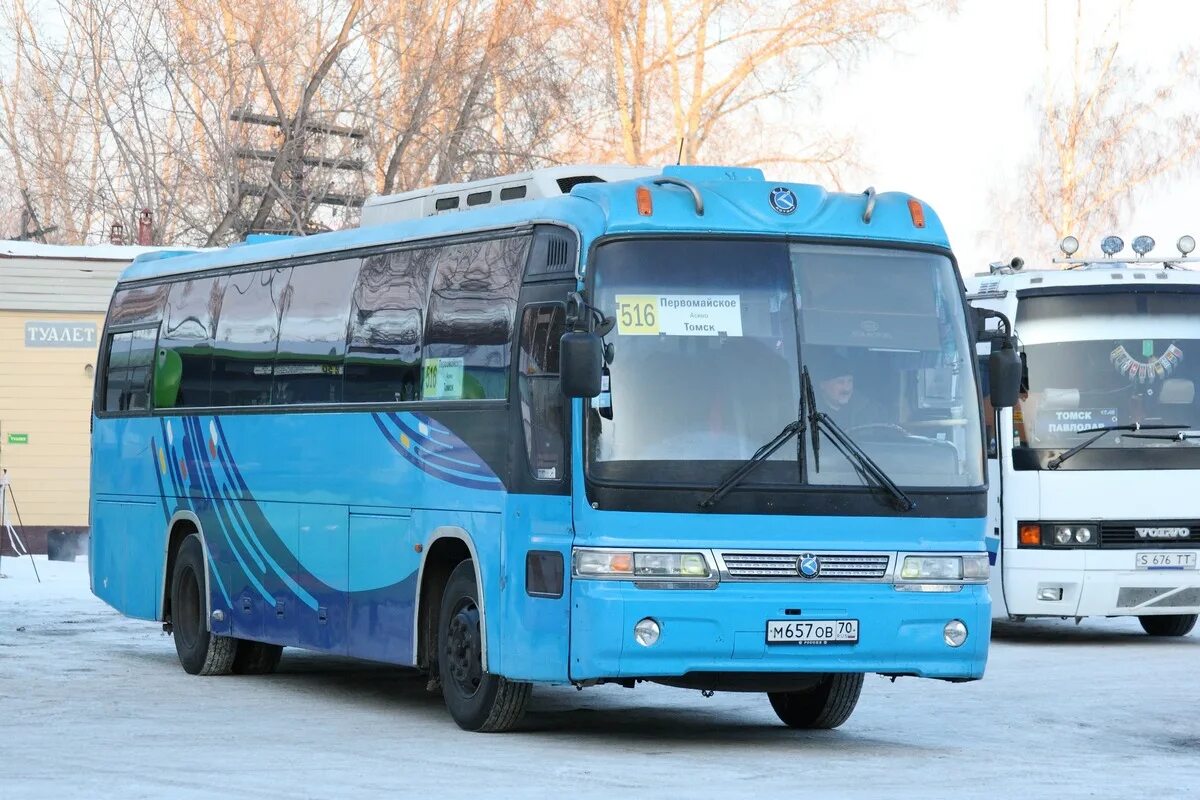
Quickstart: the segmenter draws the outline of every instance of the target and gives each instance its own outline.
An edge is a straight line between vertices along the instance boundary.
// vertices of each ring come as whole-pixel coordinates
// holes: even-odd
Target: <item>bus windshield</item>
[[[1020,300],[1017,324],[1028,371],[1028,383],[1014,417],[1019,446],[1037,449],[1068,449],[1090,436],[1079,431],[1108,424],[1180,425],[1179,431],[1200,431],[1200,408],[1196,405],[1195,386],[1200,377],[1200,293],[1119,292],[1096,294],[1030,297]],[[1088,450],[1196,447],[1198,442],[1187,437],[1175,442],[1168,438],[1178,431],[1156,431],[1167,438],[1143,438],[1115,433],[1098,440]]]
[[[807,244],[775,239],[624,239],[599,246],[591,269],[597,306],[617,321],[612,334],[613,358],[605,373],[602,394],[591,401],[587,432],[589,476],[594,480],[647,485],[711,486],[800,415],[800,366],[809,368],[817,409],[831,416],[898,485],[916,487],[972,487],[982,485],[980,415],[960,292],[950,260],[942,255],[895,249]],[[857,468],[823,438],[817,464],[807,435],[776,452],[746,483],[798,486],[803,446],[807,484],[861,486]]]

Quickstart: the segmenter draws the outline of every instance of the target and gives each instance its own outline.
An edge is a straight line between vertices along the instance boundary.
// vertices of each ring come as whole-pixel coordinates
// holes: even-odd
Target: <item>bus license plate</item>
[[[1172,553],[1157,552],[1153,553],[1136,553],[1135,558],[1135,565],[1137,569],[1173,569],[1180,570],[1197,568],[1197,554],[1192,552],[1182,553]]]
[[[766,643],[789,643],[806,645],[851,644],[857,643],[858,635],[859,621],[854,619],[840,619],[836,620],[768,620],[766,628]]]

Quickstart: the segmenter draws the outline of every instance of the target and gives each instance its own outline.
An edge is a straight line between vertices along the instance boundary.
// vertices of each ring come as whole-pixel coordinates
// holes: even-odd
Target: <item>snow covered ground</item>
[[[856,714],[837,732],[805,733],[783,728],[761,695],[718,694],[709,700],[695,692],[659,687],[538,690],[524,731],[501,736],[462,733],[418,679],[391,668],[287,649],[278,675],[263,677],[191,678],[178,666],[171,640],[155,624],[124,619],[89,594],[86,563],[37,562],[43,583],[35,583],[29,560],[3,559],[0,583],[0,798],[373,797],[630,797],[1037,798],[1200,798],[1200,634],[1173,641],[1150,640],[1128,619],[999,626],[985,681],[963,685],[870,677]]]

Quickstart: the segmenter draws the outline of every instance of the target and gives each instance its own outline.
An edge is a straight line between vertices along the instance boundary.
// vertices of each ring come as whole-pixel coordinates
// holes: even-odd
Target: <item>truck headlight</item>
[[[675,551],[647,551],[614,550],[598,548],[575,548],[573,557],[574,575],[581,578],[609,578],[710,579],[714,574],[704,552]]]

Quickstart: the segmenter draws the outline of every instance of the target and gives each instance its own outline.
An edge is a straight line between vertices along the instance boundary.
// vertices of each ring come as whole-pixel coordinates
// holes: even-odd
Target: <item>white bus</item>
[[[993,412],[986,402],[990,491],[989,549],[994,558],[991,583],[994,617],[1022,620],[1029,617],[1136,616],[1148,635],[1184,636],[1194,628],[1200,608],[1200,411],[1195,390],[1200,380],[1200,272],[1189,271],[1194,238],[1179,239],[1180,258],[1150,259],[1153,240],[1139,236],[1134,243],[1137,258],[1114,257],[1124,248],[1118,236],[1104,239],[1102,259],[1077,259],[1078,240],[1065,238],[1058,270],[1024,270],[1019,259],[965,281],[972,305],[1000,312],[1013,324],[1024,364],[1021,398],[1016,407]]]

